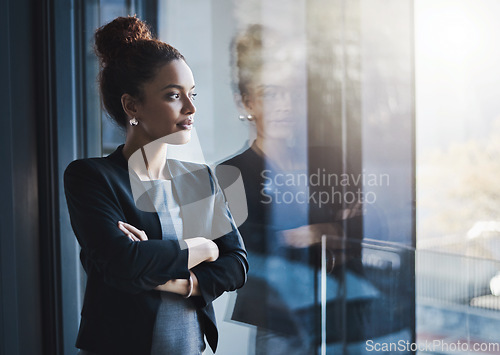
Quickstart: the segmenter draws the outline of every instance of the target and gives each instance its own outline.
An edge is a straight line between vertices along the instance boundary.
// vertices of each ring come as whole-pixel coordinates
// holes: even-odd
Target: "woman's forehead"
[[[253,76],[253,82],[254,86],[267,86],[265,85],[284,86],[293,85],[297,84],[298,79],[297,72],[289,65],[278,64],[272,63],[268,63],[270,64],[263,65],[258,75]]]
[[[182,60],[174,60],[160,67],[155,76],[151,82],[152,87],[158,90],[160,90],[165,87],[173,85],[180,86],[186,90],[190,90],[194,85],[194,79],[193,74],[191,70],[187,64]]]

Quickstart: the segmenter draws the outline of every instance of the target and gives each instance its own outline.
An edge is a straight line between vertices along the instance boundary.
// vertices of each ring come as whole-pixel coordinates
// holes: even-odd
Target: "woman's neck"
[[[169,179],[170,177],[167,170],[165,168],[167,157],[167,143],[161,140],[157,140],[144,145],[136,144],[132,141],[127,140],[123,149],[123,154],[128,160],[132,155],[140,157],[144,162],[138,166],[144,167],[139,171],[135,171],[140,175],[146,175],[150,180],[165,179]],[[133,170],[136,170],[135,166]]]
[[[298,169],[303,162],[296,161],[295,157],[291,154],[290,150],[287,145],[286,139],[271,139],[265,138],[258,136],[252,145],[252,149],[258,154],[270,160],[270,162],[284,171]]]

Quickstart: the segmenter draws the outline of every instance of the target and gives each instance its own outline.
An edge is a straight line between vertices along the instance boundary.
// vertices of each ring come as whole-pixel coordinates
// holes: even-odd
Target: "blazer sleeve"
[[[219,249],[219,258],[213,262],[204,262],[191,269],[191,270],[197,277],[201,295],[201,307],[205,306],[217,298],[225,291],[233,291],[243,286],[247,279],[248,268],[247,255],[242,238],[235,224],[223,194],[212,171],[207,166],[211,179],[211,181],[215,196],[216,204],[223,204],[228,218],[231,222],[232,231],[223,236],[213,240],[217,245]]]
[[[151,289],[172,279],[189,278],[188,262],[188,250],[180,248],[178,241],[152,240],[137,242],[132,241],[119,230],[117,225],[118,221],[128,222],[117,197],[108,181],[109,177],[105,177],[87,160],[78,160],[71,163],[67,168],[64,174],[64,184],[67,203],[72,227],[84,254],[103,276],[105,282],[116,288],[129,293],[137,293]]]

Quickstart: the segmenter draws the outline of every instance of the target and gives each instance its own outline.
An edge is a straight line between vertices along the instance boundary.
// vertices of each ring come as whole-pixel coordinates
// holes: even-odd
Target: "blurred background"
[[[160,38],[182,51],[194,74],[198,93],[196,130],[206,163],[214,165],[248,148],[257,134],[253,125],[238,118],[242,113],[233,85],[231,39],[254,23],[285,35],[300,54],[299,90],[304,93],[297,115],[304,126],[305,152],[310,157],[315,147],[341,147],[331,158],[358,174],[387,178],[361,184],[364,195],[374,196],[385,225],[382,232],[378,220],[363,218],[362,238],[351,242],[360,244],[367,280],[386,296],[388,308],[396,312],[365,326],[371,330],[391,322],[395,325],[374,341],[393,342],[400,340],[422,345],[419,352],[411,349],[406,353],[453,354],[457,349],[428,349],[425,342],[467,343],[469,354],[500,354],[500,348],[487,345],[500,340],[500,188],[498,181],[500,170],[500,51],[495,45],[499,31],[500,0],[181,0],[38,0],[3,0],[0,5],[0,40],[4,47],[0,56],[1,163],[0,264],[0,354],[77,354],[74,347],[86,278],[79,262],[79,248],[70,226],[62,186],[62,173],[72,159],[107,155],[125,140],[122,132],[113,125],[101,108],[96,78],[99,68],[93,49],[93,31],[118,16],[135,15],[149,23]],[[236,294],[225,294],[215,302],[220,332],[219,354],[254,354],[255,327],[230,319]],[[318,353],[359,354],[367,352],[365,341],[351,342],[344,338],[329,345],[318,344]],[[318,333],[325,330],[318,314]],[[310,292],[320,296],[322,285]]]

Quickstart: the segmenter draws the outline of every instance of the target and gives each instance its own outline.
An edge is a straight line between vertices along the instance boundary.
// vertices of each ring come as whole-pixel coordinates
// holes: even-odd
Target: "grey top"
[[[161,292],[161,303],[157,313],[156,321],[153,333],[153,337],[151,355],[202,354],[205,348],[204,335],[198,312],[192,301],[179,295],[167,292]],[[162,229],[162,239],[175,239],[182,238],[183,223],[180,209],[176,195],[170,180],[156,180],[152,182],[152,188],[147,191],[157,211]]]

